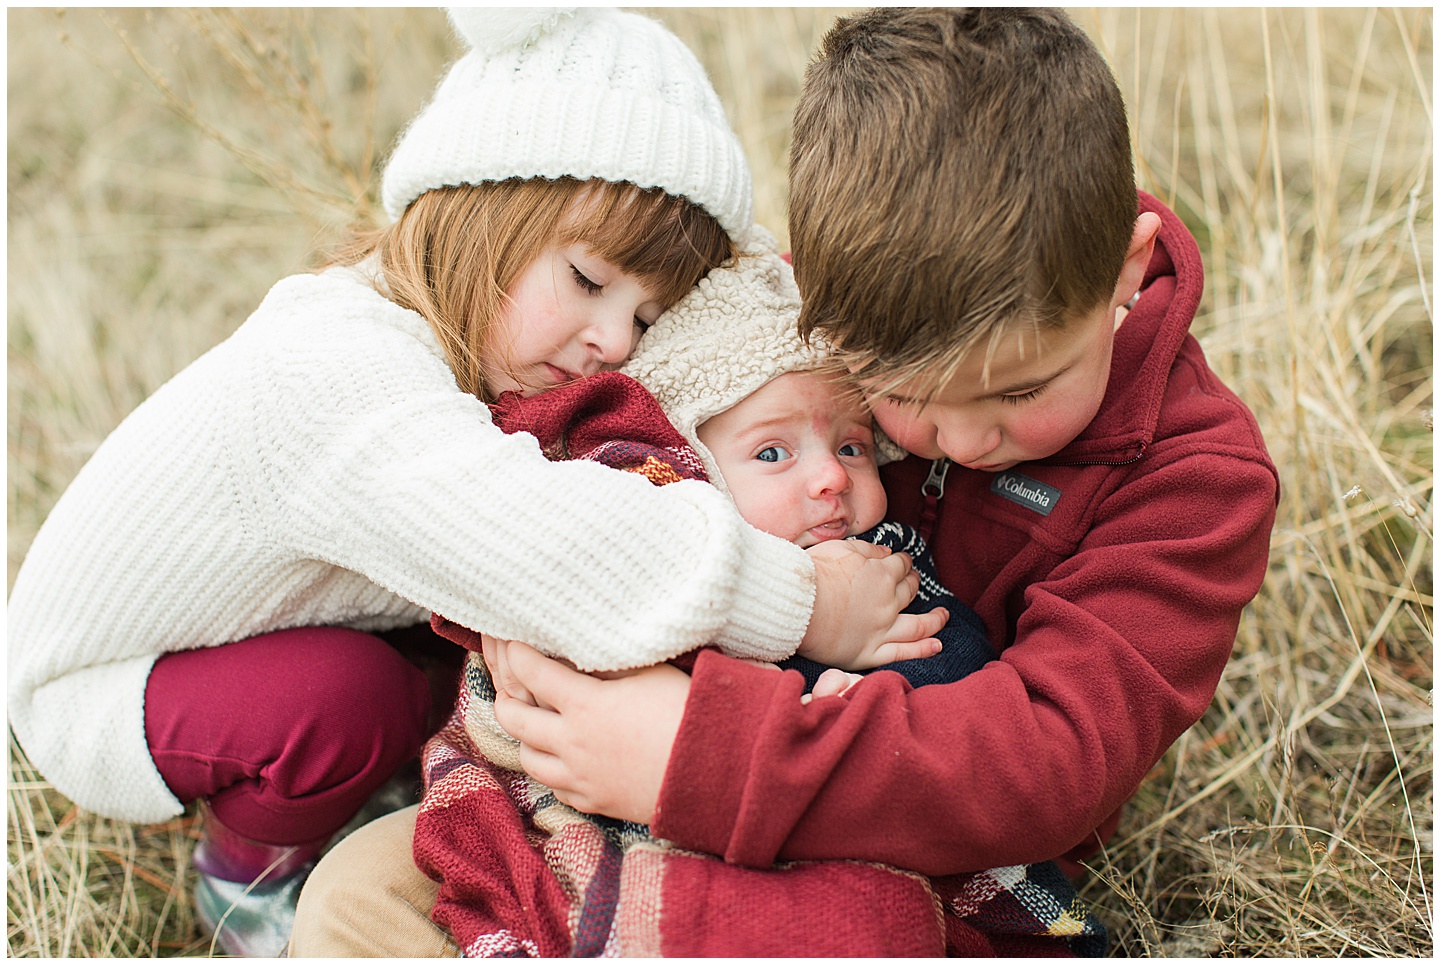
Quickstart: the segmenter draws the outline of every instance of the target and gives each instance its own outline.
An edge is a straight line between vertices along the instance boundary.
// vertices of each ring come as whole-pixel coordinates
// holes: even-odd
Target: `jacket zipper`
[[[1115,467],[1129,465],[1140,460],[1144,455],[1148,445],[1142,442],[1138,444],[1138,449],[1136,455],[1128,459],[1116,461],[1096,460],[1088,460],[1065,462],[1051,462],[1050,464],[1061,466],[1076,466],[1093,465]]]
[[[921,536],[928,544],[935,524],[938,508],[938,501],[943,496],[945,479],[950,465],[949,458],[941,457],[932,462],[927,478],[921,488],[921,493],[924,501],[920,519],[919,530]]]

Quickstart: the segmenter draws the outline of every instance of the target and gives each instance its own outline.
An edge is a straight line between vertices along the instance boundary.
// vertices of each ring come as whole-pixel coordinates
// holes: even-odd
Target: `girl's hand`
[[[495,660],[487,648],[486,657],[496,681],[495,717],[505,731],[520,742],[520,764],[529,775],[553,789],[558,799],[579,810],[648,825],[657,805],[664,774],[688,696],[690,677],[666,663],[604,678],[582,674],[522,643],[494,641]]]
[[[934,636],[948,621],[948,612],[939,607],[926,614],[904,614],[920,584],[907,553],[893,553],[887,548],[857,540],[831,540],[807,549],[815,563],[817,589],[812,619],[797,652],[821,663],[847,670],[869,669],[899,660],[933,656],[942,646]]]

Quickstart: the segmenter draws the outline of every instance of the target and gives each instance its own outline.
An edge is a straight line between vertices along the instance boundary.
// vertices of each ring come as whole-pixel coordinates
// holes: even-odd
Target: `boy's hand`
[[[486,657],[496,681],[495,717],[503,729],[521,743],[520,762],[526,773],[553,789],[559,800],[582,811],[645,824],[651,821],[688,695],[690,678],[677,668],[664,664],[600,677],[583,674],[518,642],[487,641]]]
[[[941,607],[922,615],[902,613],[914,597],[920,583],[908,555],[858,540],[831,540],[807,549],[815,563],[817,589],[812,619],[797,652],[815,661],[846,670],[869,669],[899,660],[932,656],[942,648],[934,635],[948,622],[948,613]]]
[[[509,647],[513,642],[481,633],[482,654],[490,673],[493,684],[497,691],[521,702],[546,709],[553,709],[536,698],[511,670],[508,660]],[[573,670],[575,665],[562,657],[553,657],[554,661]],[[609,674],[596,672],[595,676],[620,676],[632,671],[620,671]]]
[[[511,698],[533,706],[538,706],[534,696],[519,681],[511,671],[507,658],[509,641],[499,639],[486,634],[481,634],[482,654],[498,695],[503,694]]]

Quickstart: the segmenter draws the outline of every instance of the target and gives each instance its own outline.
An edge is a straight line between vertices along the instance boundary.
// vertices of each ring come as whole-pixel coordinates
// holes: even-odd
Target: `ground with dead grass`
[[[1112,953],[1133,956],[1431,956],[1433,947],[1432,485],[1432,15],[1430,10],[1076,10],[1072,11],[1111,59],[1130,105],[1142,186],[1175,207],[1197,235],[1207,267],[1207,293],[1194,329],[1215,367],[1257,413],[1284,487],[1267,582],[1241,623],[1234,656],[1211,709],[1153,771],[1085,891],[1112,929]],[[9,18],[8,571],[10,582],[40,522],[80,465],[121,418],[175,371],[234,329],[278,277],[303,268],[316,245],[371,209],[379,159],[455,50],[434,11],[65,12],[10,10]],[[7,950],[11,956],[146,956],[206,953],[187,901],[195,817],[139,828],[78,811],[32,770],[11,739],[7,818]],[[808,54],[834,10],[738,9],[662,11],[708,66],[756,167],[758,218],[784,236],[784,157],[789,113]]]

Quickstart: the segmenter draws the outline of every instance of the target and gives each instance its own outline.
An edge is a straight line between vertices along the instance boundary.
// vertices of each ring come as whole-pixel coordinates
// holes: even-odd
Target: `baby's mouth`
[[[849,523],[845,518],[841,517],[823,523],[811,528],[807,532],[818,541],[824,541],[844,538],[848,535]]]

